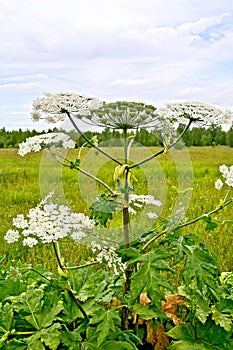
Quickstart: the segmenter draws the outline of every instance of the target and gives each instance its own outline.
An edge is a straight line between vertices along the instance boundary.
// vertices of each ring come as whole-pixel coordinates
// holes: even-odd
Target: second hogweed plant
[[[70,159],[68,149],[75,148],[75,141],[65,132],[50,133],[29,138],[19,146],[19,156],[26,156],[29,152],[45,150],[61,165],[81,174],[91,183],[95,183],[99,191],[86,214],[73,212],[67,203],[60,203],[57,195],[50,193],[26,215],[19,214],[13,221],[13,228],[6,233],[5,239],[10,245],[19,242],[31,248],[38,244],[52,245],[58,268],[58,275],[41,267],[35,268],[19,262],[17,266],[2,268],[0,284],[1,291],[0,318],[0,349],[106,349],[110,350],[137,349],[233,349],[233,275],[231,271],[220,273],[214,258],[203,243],[192,234],[182,234],[182,229],[202,220],[206,221],[208,230],[213,230],[216,224],[211,216],[232,205],[233,165],[222,165],[220,169],[223,179],[216,179],[215,189],[223,191],[223,198],[212,210],[194,218],[186,219],[184,211],[178,209],[172,218],[160,219],[159,212],[162,202],[154,193],[140,193],[136,171],[159,156],[163,156],[177,144],[188,129],[196,124],[206,125],[231,123],[232,113],[203,103],[187,102],[168,104],[162,109],[144,103],[121,101],[107,103],[94,98],[69,93],[47,94],[33,102],[32,118],[36,121],[44,120],[50,123],[68,122],[83,140],[83,145],[77,152],[77,158]],[[120,131],[122,138],[122,152],[120,156],[98,143],[96,137],[89,139],[79,126],[80,122],[96,128],[107,128]],[[114,170],[110,177],[103,177],[84,166],[81,152],[87,146],[114,164]],[[77,266],[70,261],[64,261],[60,244],[61,240],[87,245],[91,258]],[[160,141],[161,146],[159,150],[144,157],[140,146],[135,144],[134,138],[141,128],[147,128],[155,133]],[[146,216],[150,221],[150,228],[143,230],[143,221]],[[134,162],[130,156],[135,147],[139,156]],[[140,218],[140,225],[133,225],[136,216]],[[117,216],[118,226],[111,231]]]

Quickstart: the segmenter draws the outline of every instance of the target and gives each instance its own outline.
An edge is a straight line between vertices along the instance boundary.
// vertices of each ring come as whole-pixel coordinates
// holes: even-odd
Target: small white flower
[[[219,190],[222,188],[223,184],[224,183],[220,180],[222,179],[218,179],[215,183],[215,187],[218,191]]]
[[[18,231],[10,229],[10,230],[7,231],[4,238],[7,242],[8,243],[10,244],[11,243],[17,242],[18,241],[20,236]]]
[[[32,247],[38,244],[38,242],[35,238],[29,237],[25,238],[24,238],[23,242],[23,246],[27,246],[31,248]]]
[[[228,174],[228,167],[224,164],[225,165],[221,165],[219,168],[220,171],[224,177]]]
[[[24,228],[28,227],[28,224],[26,220],[25,219],[23,214],[18,215],[16,218],[13,219],[13,224],[16,228],[20,228],[24,229]]]
[[[231,187],[233,187],[233,177],[228,177],[226,180],[226,184]]]

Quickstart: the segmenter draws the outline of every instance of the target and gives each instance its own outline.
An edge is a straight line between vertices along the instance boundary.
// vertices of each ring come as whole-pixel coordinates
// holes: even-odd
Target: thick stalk
[[[128,174],[129,170],[128,166],[125,170],[125,195],[124,194],[125,204],[123,210],[123,221],[124,237],[125,247],[128,248],[129,246],[129,228],[130,222],[128,206],[129,201],[128,186]],[[122,330],[127,330],[128,328],[128,323],[129,311],[128,307],[123,307],[122,309],[121,326]],[[128,266],[125,272],[124,293],[125,296],[130,289],[130,285],[131,279],[130,281],[132,267]],[[124,152],[125,164],[129,163],[128,162],[127,147],[127,130],[124,130],[123,132]]]

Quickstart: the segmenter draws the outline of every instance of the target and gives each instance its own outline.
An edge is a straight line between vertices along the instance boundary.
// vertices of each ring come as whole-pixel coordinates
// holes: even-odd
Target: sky
[[[31,121],[30,115],[33,100],[47,92],[72,92],[98,98],[105,101],[125,100],[150,103],[157,107],[162,106],[169,102],[186,101],[194,101],[205,102],[223,109],[233,109],[233,0],[227,0],[78,0],[0,0],[0,128],[4,127],[8,130],[21,128],[42,130],[48,127],[47,123]]]

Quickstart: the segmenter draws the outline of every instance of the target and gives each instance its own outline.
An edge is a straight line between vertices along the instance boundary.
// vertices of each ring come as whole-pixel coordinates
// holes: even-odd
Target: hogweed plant
[[[89,182],[95,182],[100,190],[90,208],[89,215],[73,212],[67,204],[59,203],[56,193],[50,193],[25,216],[20,214],[13,221],[13,228],[6,233],[5,239],[10,245],[20,241],[22,245],[31,248],[38,244],[52,245],[58,266],[58,276],[41,266],[33,267],[19,262],[17,266],[2,266],[0,285],[0,349],[85,349],[90,350],[157,349],[233,349],[233,275],[231,271],[220,273],[214,258],[205,246],[192,234],[182,234],[182,228],[201,220],[206,223],[206,230],[213,231],[217,224],[212,219],[212,215],[232,204],[233,165],[221,165],[220,170],[223,179],[216,179],[215,190],[227,190],[219,203],[209,212],[192,219],[185,218],[186,208],[180,207],[171,218],[161,220],[158,213],[163,203],[152,193],[138,193],[136,170],[159,156],[163,156],[177,144],[188,129],[196,123],[206,125],[231,121],[231,111],[224,112],[214,107],[202,103],[190,102],[169,104],[160,109],[141,103],[121,101],[106,103],[96,99],[69,93],[47,94],[34,102],[32,117],[35,121],[45,120],[51,123],[68,119],[83,140],[83,146],[78,150],[76,159],[70,159],[62,149],[75,148],[75,142],[65,132],[51,133],[29,138],[19,146],[19,155],[24,156],[32,151],[37,152],[46,148],[59,164],[86,176]],[[79,120],[96,127],[103,127],[120,130],[123,142],[122,156],[117,156],[100,146],[96,137],[89,140],[79,127]],[[142,128],[149,128],[160,138],[161,150],[132,162],[131,157],[135,135]],[[86,169],[83,163],[82,150],[88,145],[116,166],[109,181]],[[77,266],[70,261],[64,262],[59,242],[62,240],[84,245],[90,250],[90,258]],[[145,217],[151,220],[150,229],[142,230]],[[137,216],[142,225],[132,225]],[[183,132],[177,134],[178,125]],[[137,152],[140,156],[141,149],[138,145]],[[117,218],[115,230],[111,231]]]

